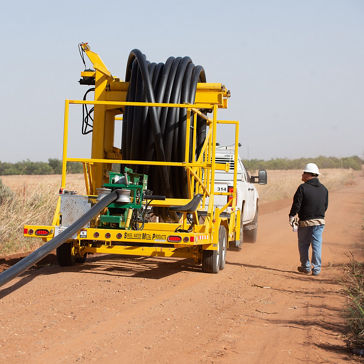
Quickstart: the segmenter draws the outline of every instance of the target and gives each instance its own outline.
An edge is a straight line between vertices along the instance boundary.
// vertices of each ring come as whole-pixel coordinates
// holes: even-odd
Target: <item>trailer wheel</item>
[[[220,248],[220,244],[218,244],[218,250],[203,250],[202,259],[202,271],[206,273],[217,273],[219,272],[220,264],[220,251],[219,253]]]
[[[219,246],[220,254],[219,265],[219,269],[222,270],[224,269],[226,260],[227,242],[228,240],[227,231],[225,227],[226,226],[220,225],[219,232]]]
[[[75,262],[77,263],[81,263],[81,264],[86,262],[87,254],[86,252],[85,254],[81,256],[82,255],[76,255],[75,258]]]
[[[219,269],[219,255],[217,250],[203,250],[202,261],[202,271],[206,273],[218,273]]]
[[[246,230],[244,230],[244,240],[247,242],[251,243],[255,243],[257,239],[258,220],[258,204],[257,207],[253,222],[254,226],[256,226],[252,229]]]
[[[59,265],[62,266],[70,266],[74,265],[76,261],[76,257],[73,253],[73,244],[71,243],[64,243],[56,249],[57,260]]]

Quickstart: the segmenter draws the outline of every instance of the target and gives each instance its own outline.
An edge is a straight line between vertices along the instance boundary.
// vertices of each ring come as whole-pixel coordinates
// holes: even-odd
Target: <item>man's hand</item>
[[[295,217],[293,216],[289,216],[289,223],[292,227],[294,222],[295,221]]]

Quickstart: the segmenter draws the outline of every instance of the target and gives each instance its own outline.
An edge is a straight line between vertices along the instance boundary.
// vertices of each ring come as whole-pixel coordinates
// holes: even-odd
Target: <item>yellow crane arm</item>
[[[114,78],[113,77],[110,72],[107,68],[98,54],[92,51],[91,50],[88,44],[89,43],[81,43],[80,45],[82,49],[86,54],[93,65],[94,69],[100,72],[106,76],[110,78]]]

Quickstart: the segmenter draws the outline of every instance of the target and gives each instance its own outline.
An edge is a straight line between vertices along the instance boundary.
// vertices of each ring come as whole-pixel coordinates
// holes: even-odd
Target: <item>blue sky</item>
[[[64,99],[81,99],[86,88],[77,83],[83,66],[76,47],[79,42],[86,41],[101,57],[113,75],[124,78],[126,63],[130,49],[139,48],[152,61],[163,62],[170,56],[190,56],[195,64],[204,65],[208,82],[222,82],[232,91],[228,110],[219,111],[219,118],[240,120],[240,154],[245,158],[303,157],[364,155],[364,0],[329,0],[193,1],[140,1],[134,2],[112,1],[71,1],[54,2],[36,1],[1,2],[0,8],[1,72],[0,102],[1,108],[0,161],[41,160],[45,161],[49,158],[61,158],[62,146]],[[90,138],[81,135],[81,110],[75,106],[71,114],[70,139],[70,157],[89,156]],[[225,145],[232,141],[230,131],[219,128],[218,140]]]

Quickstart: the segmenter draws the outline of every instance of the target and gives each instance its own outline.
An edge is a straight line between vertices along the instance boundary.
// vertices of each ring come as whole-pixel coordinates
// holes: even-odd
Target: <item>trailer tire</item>
[[[202,271],[206,273],[218,273],[219,269],[219,260],[218,251],[216,250],[203,250],[202,261]]]
[[[219,248],[220,254],[219,265],[219,269],[222,270],[224,269],[226,260],[227,242],[228,240],[227,231],[225,227],[226,226],[220,225],[219,232]]]
[[[244,230],[244,240],[247,242],[251,243],[255,243],[257,239],[258,220],[258,203],[257,205],[256,212],[254,218],[253,223],[255,226],[255,228],[253,229],[248,230]]]
[[[75,260],[76,263],[80,263],[82,264],[86,262],[87,254],[86,252],[85,254],[81,256],[82,255],[76,255]]]
[[[56,249],[57,261],[60,266],[71,266],[75,264],[76,260],[76,256],[72,254],[73,243],[64,243]]]

